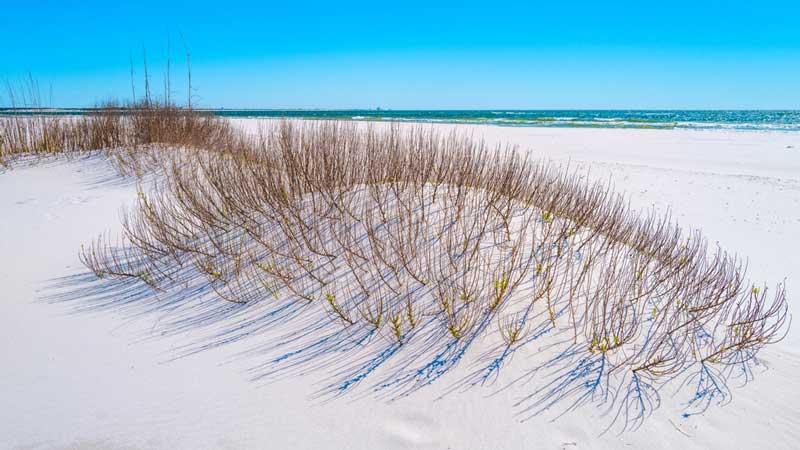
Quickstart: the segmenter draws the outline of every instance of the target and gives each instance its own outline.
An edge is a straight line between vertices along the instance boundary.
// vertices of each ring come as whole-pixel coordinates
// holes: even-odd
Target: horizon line
[[[221,107],[195,107],[191,108],[181,105],[175,105],[179,109],[190,109],[198,111],[329,111],[386,112],[390,111],[399,112],[423,111],[430,112],[457,112],[464,111],[487,112],[527,112],[550,111],[626,111],[649,112],[678,111],[748,111],[771,112],[800,112],[800,107],[790,108],[720,108],[716,107],[704,108],[587,108],[583,107],[573,108],[482,108],[387,108],[380,107],[374,108],[259,108]],[[108,109],[107,107],[98,106],[92,107],[78,107],[74,106],[62,107],[18,107],[0,106],[0,111],[88,111]],[[119,106],[114,109],[136,109],[125,106]]]

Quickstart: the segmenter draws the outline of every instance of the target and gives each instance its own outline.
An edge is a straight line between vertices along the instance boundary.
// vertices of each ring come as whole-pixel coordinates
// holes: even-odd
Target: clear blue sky
[[[161,93],[169,36],[173,65],[173,97],[186,98],[185,67],[180,32],[191,49],[196,102],[206,107],[456,109],[627,108],[800,108],[800,1],[623,1],[475,2],[391,1],[354,2],[324,1],[243,2],[195,0],[182,5],[159,1],[13,2],[4,0],[0,8],[0,78],[18,82],[30,72],[48,92],[51,85],[54,106],[88,106],[104,98],[130,98],[129,57],[135,59],[138,93],[142,93],[142,47],[146,48],[155,91]]]

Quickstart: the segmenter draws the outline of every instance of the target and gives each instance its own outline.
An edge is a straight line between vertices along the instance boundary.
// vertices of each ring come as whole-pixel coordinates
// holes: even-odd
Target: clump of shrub
[[[3,158],[24,154],[65,154],[103,149],[124,173],[161,173],[156,189],[142,193],[123,221],[124,231],[119,243],[104,236],[81,250],[82,262],[104,281],[133,280],[167,295],[193,282],[222,299],[249,308],[219,334],[219,344],[272,329],[286,330],[265,355],[257,377],[331,366],[332,381],[322,392],[335,396],[362,386],[389,397],[404,396],[435,382],[459,366],[467,369],[455,385],[467,387],[492,383],[507,364],[524,364],[529,374],[543,373],[538,387],[517,405],[524,416],[561,406],[566,412],[587,402],[605,403],[626,426],[639,424],[660,402],[659,391],[678,378],[691,390],[688,415],[729,398],[726,379],[749,370],[761,348],[782,339],[788,325],[784,285],[770,289],[747,282],[741,260],[718,249],[711,251],[700,232],[686,233],[667,216],[634,211],[605,185],[589,183],[583,178],[511,148],[491,148],[456,134],[442,135],[426,128],[366,128],[339,122],[283,122],[253,135],[216,117],[162,105],[147,104],[126,108],[109,108],[84,117],[67,119],[7,117],[1,119]],[[548,348],[533,359],[511,361],[520,348]]]

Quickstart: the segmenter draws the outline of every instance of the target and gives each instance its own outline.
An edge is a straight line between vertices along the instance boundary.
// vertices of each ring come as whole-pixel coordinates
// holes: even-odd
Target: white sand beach
[[[313,397],[326,373],[315,371],[288,379],[251,381],[252,358],[240,354],[248,347],[236,343],[174,360],[176,349],[192,340],[191,334],[160,337],[156,324],[169,318],[169,309],[133,317],[125,311],[75,311],[76,304],[52,301],[63,277],[87,272],[78,259],[78,250],[102,232],[121,229],[119,210],[137,199],[136,181],[118,179],[109,164],[98,157],[68,161],[49,161],[31,166],[19,165],[0,175],[0,297],[4,309],[0,319],[0,449],[371,449],[705,449],[792,449],[800,446],[800,334],[794,326],[783,341],[764,350],[754,380],[741,387],[732,386],[732,401],[721,407],[713,405],[704,413],[685,418],[678,407],[684,400],[663,392],[662,406],[635,432],[604,432],[603,412],[589,404],[557,419],[546,413],[521,422],[515,403],[526,392],[524,385],[501,391],[501,384],[450,394],[439,400],[442,390],[433,386],[392,402],[361,395],[322,401]],[[785,279],[790,313],[799,308],[800,282],[800,133],[729,131],[540,128],[443,124],[430,126],[528,150],[534,156],[569,165],[592,179],[607,180],[637,208],[669,211],[684,228],[700,228],[709,241],[748,260],[748,278],[773,286]],[[257,119],[240,119],[237,125],[255,129]]]

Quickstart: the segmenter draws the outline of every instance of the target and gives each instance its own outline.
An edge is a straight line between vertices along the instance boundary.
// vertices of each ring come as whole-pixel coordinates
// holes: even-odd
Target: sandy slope
[[[99,159],[17,168],[0,176],[0,344],[0,448],[136,449],[299,448],[442,448],[465,449],[533,448],[684,448],[796,448],[800,435],[795,426],[800,420],[800,357],[795,350],[800,342],[800,332],[790,333],[786,340],[763,354],[766,365],[756,370],[756,381],[734,391],[733,403],[684,420],[671,404],[682,399],[671,399],[635,433],[602,435],[598,412],[590,406],[553,422],[546,415],[520,424],[515,417],[514,400],[526,390],[507,390],[491,397],[492,389],[476,389],[434,401],[439,393],[435,386],[392,404],[368,398],[344,398],[325,403],[311,399],[324,372],[270,383],[251,383],[247,377],[248,361],[237,357],[235,345],[168,362],[182,339],[153,336],[148,332],[160,316],[151,315],[132,321],[123,313],[71,313],[69,306],[45,301],[61,277],[83,271],[76,257],[80,245],[106,229],[119,229],[119,207],[136,199],[136,184],[113,181],[110,169]],[[598,178],[610,178],[618,190],[628,193],[634,206],[670,209],[683,225],[701,227],[710,240],[749,258],[751,277],[773,284],[787,278],[790,305],[795,309],[800,273],[800,135],[777,133],[509,128],[441,125],[484,137],[491,144],[500,140],[531,149],[536,155],[566,161]],[[254,127],[255,121],[241,121],[243,126]]]

